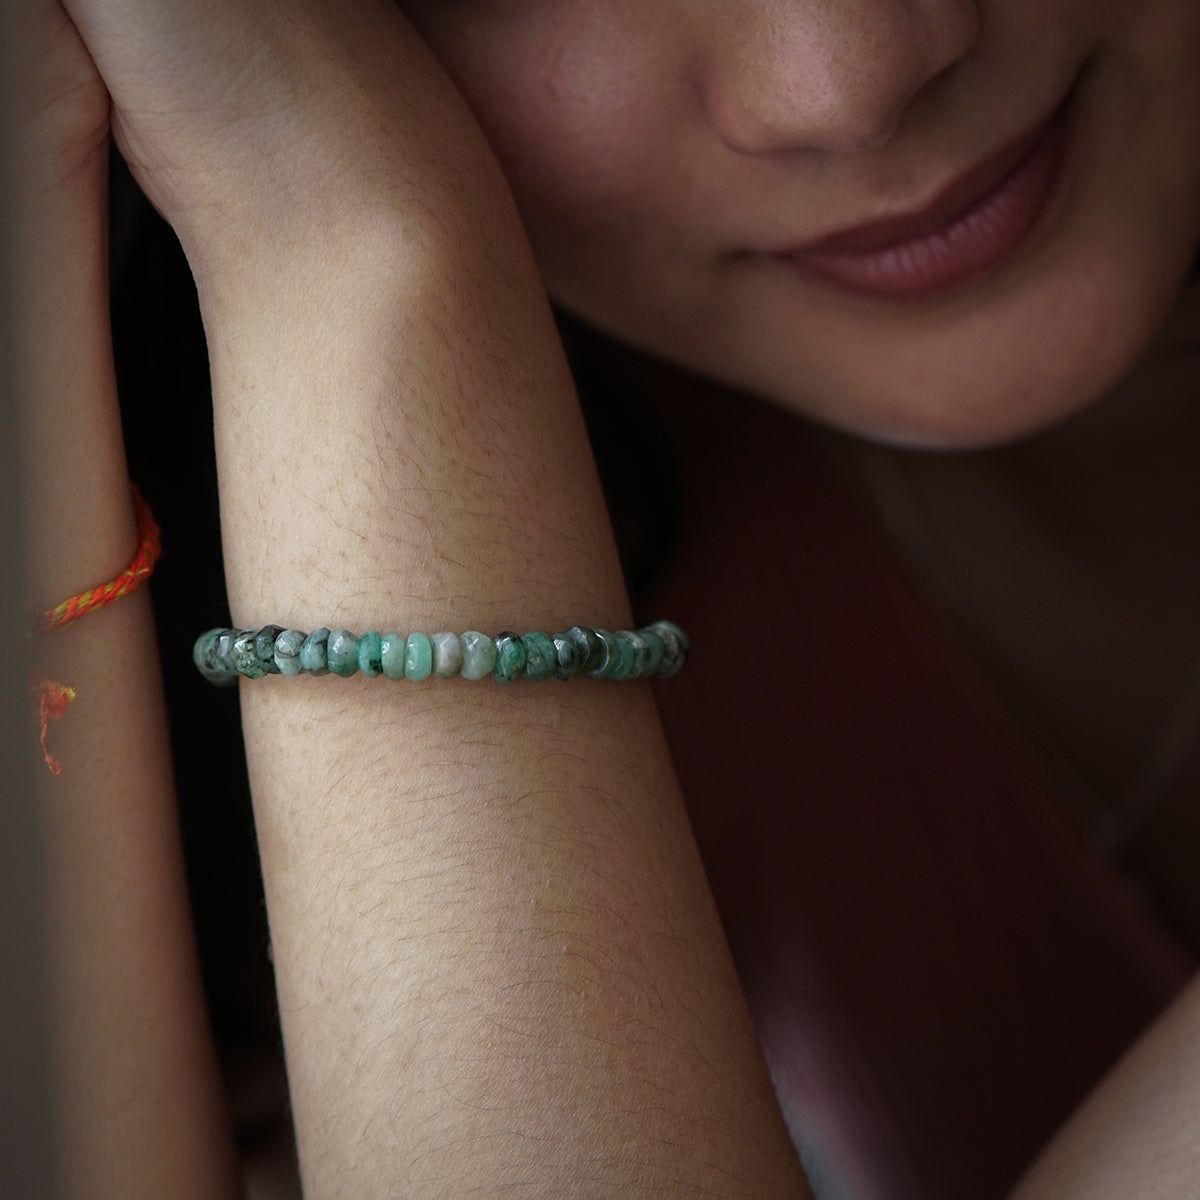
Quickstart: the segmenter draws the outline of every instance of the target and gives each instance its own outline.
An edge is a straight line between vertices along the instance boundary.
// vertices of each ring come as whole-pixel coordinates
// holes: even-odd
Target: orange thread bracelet
[[[161,553],[161,532],[149,507],[135,485],[132,489],[139,539],[137,552],[128,567],[113,580],[72,597],[43,614],[42,632],[52,632],[63,628],[90,613],[108,606],[134,591],[150,577]],[[36,685],[36,696],[39,710],[40,742],[46,764],[52,774],[61,774],[62,766],[49,750],[47,743],[50,723],[62,717],[76,697],[74,688],[44,678]]]
[[[130,565],[112,581],[90,589],[63,602],[53,609],[44,611],[41,632],[50,632],[63,628],[91,612],[104,608],[137,589],[152,573],[161,552],[161,537],[160,530],[147,503],[135,485],[133,492],[139,539],[138,550]]]

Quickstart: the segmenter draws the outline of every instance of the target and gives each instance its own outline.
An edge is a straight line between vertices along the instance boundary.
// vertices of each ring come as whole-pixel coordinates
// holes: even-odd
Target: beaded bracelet
[[[231,684],[240,676],[254,680],[265,675],[362,675],[419,681],[429,677],[480,680],[489,677],[504,683],[552,678],[563,681],[578,673],[591,678],[618,680],[675,675],[684,665],[691,647],[687,637],[675,623],[663,620],[634,631],[611,632],[576,625],[562,634],[502,632],[493,638],[478,632],[399,635],[372,631],[357,635],[347,630],[323,627],[309,634],[272,624],[260,629],[213,629],[197,638],[192,659],[205,678],[216,684]]]

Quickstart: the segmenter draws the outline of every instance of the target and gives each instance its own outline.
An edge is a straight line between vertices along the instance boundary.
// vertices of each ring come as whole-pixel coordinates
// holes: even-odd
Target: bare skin
[[[57,777],[39,770],[47,884],[46,939],[58,1111],[56,1164],[63,1197],[229,1197],[235,1190],[233,1149],[199,985],[174,808],[174,794],[157,663],[144,650],[154,636],[145,592],[37,642],[36,669],[73,685],[80,699],[52,732],[52,751],[69,766]],[[29,463],[29,608],[38,612],[117,574],[132,558],[137,540],[123,451],[108,327],[105,243],[108,97],[75,31],[57,3],[36,3],[22,13],[22,106],[17,115],[20,245],[18,276],[26,302],[19,308],[24,462]]]
[[[327,1196],[509,1194],[810,1195],[775,1105],[703,879],[648,695],[583,683],[550,692],[447,686],[380,691],[361,681],[265,681],[244,691],[245,724],[306,1195]],[[329,20],[318,5],[198,5],[194,12],[79,0],[70,7],[116,103],[115,131],[142,184],[178,230],[197,277],[212,357],[226,548],[235,621],[421,628],[496,628],[518,617],[532,628],[626,619],[627,607],[583,433],[531,256],[500,174],[458,97],[402,19],[382,2]],[[1198,1168],[1178,1132],[1195,1123],[1199,998],[1192,992],[1096,1099],[1019,1195],[1084,1199],[1177,1192]],[[1147,1089],[1171,1101],[1171,1121],[1135,1121]],[[281,141],[296,153],[267,158]]]

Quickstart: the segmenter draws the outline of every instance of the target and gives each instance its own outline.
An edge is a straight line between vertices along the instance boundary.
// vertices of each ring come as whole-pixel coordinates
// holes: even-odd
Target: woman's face
[[[651,352],[853,431],[902,442],[966,446],[1012,437],[1065,416],[1106,390],[1145,348],[1179,288],[1200,234],[1200,3],[1179,0],[404,0],[404,6],[462,88],[503,160],[554,298],[592,324]]]

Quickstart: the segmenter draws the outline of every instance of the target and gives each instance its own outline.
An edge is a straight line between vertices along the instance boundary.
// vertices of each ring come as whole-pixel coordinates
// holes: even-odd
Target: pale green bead
[[[496,663],[496,648],[494,640],[486,635],[477,631],[468,631],[459,636],[463,654],[462,676],[469,680],[476,681],[484,679],[491,675]]]
[[[405,661],[407,645],[407,638],[394,632],[388,632],[381,637],[380,659],[383,673],[390,680],[402,680],[405,676]]]
[[[433,660],[432,673],[438,678],[452,678],[460,675],[463,665],[463,651],[458,635],[451,632],[439,632],[430,636]]]
[[[415,681],[422,681],[430,676],[432,669],[432,648],[429,637],[423,633],[412,633],[407,638],[405,661],[405,674],[408,679]]]
[[[281,674],[288,676],[298,675],[302,669],[299,656],[306,637],[303,632],[296,630],[284,630],[276,636],[274,644],[274,660]]]

